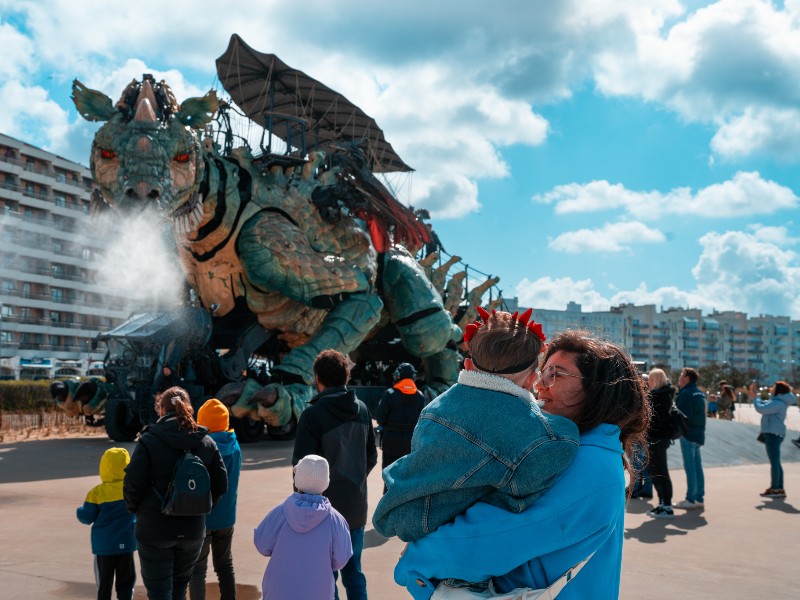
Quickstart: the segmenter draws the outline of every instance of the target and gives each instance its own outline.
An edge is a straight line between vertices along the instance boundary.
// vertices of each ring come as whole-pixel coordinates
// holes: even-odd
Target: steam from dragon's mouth
[[[99,262],[96,282],[110,294],[125,298],[129,303],[128,309],[150,309],[178,304],[182,301],[184,275],[176,258],[174,244],[171,239],[164,237],[164,221],[153,210],[143,210],[137,215],[129,214],[123,218],[114,210],[97,216],[94,225],[94,231],[108,231],[112,233],[103,236],[107,243]]]

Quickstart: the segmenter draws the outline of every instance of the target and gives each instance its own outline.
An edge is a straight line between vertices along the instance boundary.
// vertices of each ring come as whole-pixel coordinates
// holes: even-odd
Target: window
[[[57,288],[53,287],[50,291],[51,299],[52,302],[61,303],[63,302],[63,298],[64,296],[62,288]]]
[[[59,345],[59,336],[55,335],[50,335],[49,338],[49,344],[54,347]]]
[[[50,318],[53,323],[60,323],[61,321],[61,313],[56,311],[51,311],[50,314]]]
[[[22,288],[22,297],[25,298],[30,298],[31,296],[31,287],[30,283],[23,283]]]
[[[57,240],[53,240],[52,245],[52,249],[53,253],[60,254],[64,253],[63,252],[63,245],[61,241]]]
[[[55,197],[55,205],[58,207],[62,207],[62,208],[66,206],[66,199],[64,195],[58,194]]]
[[[57,182],[61,183],[65,183],[66,181],[66,175],[62,172],[57,172],[55,177]]]

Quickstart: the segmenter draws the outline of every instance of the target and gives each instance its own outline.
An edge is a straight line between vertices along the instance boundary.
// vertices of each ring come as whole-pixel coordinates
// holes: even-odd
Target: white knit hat
[[[294,484],[298,491],[307,494],[312,494],[319,495],[329,487],[329,464],[325,458],[317,455],[312,454],[306,456],[300,460],[294,468]]]

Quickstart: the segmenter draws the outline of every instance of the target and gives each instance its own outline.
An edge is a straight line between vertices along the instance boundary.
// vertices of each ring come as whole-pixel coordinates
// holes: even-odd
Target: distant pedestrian
[[[232,551],[232,545],[236,512],[238,488],[241,466],[241,451],[235,433],[229,426],[229,410],[223,403],[213,397],[205,402],[198,411],[197,424],[209,429],[209,437],[215,441],[222,457],[228,476],[228,488],[206,518],[206,536],[198,559],[194,567],[189,588],[191,600],[205,600],[205,591],[208,557],[210,551],[219,584],[220,600],[236,600],[236,587]]]
[[[725,384],[721,386],[718,402],[719,418],[725,420],[732,420],[735,407],[735,389],[730,384]]]
[[[707,416],[710,418],[717,418],[719,409],[718,398],[717,394],[709,394],[708,400],[707,411]]]
[[[754,409],[761,414],[761,430],[771,468],[771,486],[759,495],[769,498],[782,498],[786,496],[781,458],[781,446],[787,430],[785,423],[788,407],[796,404],[796,399],[789,384],[784,381],[777,381],[770,390],[772,398],[765,400],[754,398]]]
[[[672,503],[673,487],[668,467],[668,450],[672,444],[672,427],[669,413],[674,401],[675,389],[662,369],[656,368],[650,371],[648,384],[650,389],[649,396],[652,408],[652,415],[647,435],[649,447],[649,460],[648,469],[658,496],[658,506],[647,514],[652,517],[665,519],[674,518],[674,513]]]
[[[682,370],[678,381],[679,389],[676,401],[677,407],[687,416],[689,423],[689,429],[680,439],[680,444],[687,481],[687,488],[686,499],[675,505],[679,509],[704,509],[704,476],[702,464],[701,449],[705,440],[706,416],[706,401],[705,394],[697,387],[698,374],[695,369],[687,367]]]
[[[332,507],[330,501],[322,494],[329,486],[329,464],[323,457],[310,454],[302,458],[294,468],[294,493],[269,513],[254,531],[254,543],[259,553],[270,558],[262,580],[262,597],[266,600],[330,599],[334,597],[335,583],[333,572],[343,568],[352,555],[349,525],[342,515]]]
[[[91,545],[94,556],[98,600],[111,600],[112,589],[116,589],[116,599],[121,600],[132,600],[136,577],[133,553],[136,549],[134,530],[135,519],[126,509],[123,497],[123,486],[124,470],[131,460],[127,449],[114,447],[106,450],[101,458],[99,472],[102,483],[92,488],[87,495],[83,506],[77,509],[77,517],[80,522],[91,525]]]
[[[420,414],[426,403],[426,397],[418,390],[414,379],[416,375],[416,369],[409,363],[401,363],[393,373],[393,386],[384,392],[375,412],[375,419],[381,432],[382,462],[382,469],[384,469],[401,457],[407,455],[411,450],[412,433],[418,421]]]

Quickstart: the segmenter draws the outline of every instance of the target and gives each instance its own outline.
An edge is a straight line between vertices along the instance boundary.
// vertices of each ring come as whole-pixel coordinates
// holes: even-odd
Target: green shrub
[[[13,381],[0,381],[0,411],[19,411],[49,409],[55,406],[49,392],[50,381],[11,380]]]

